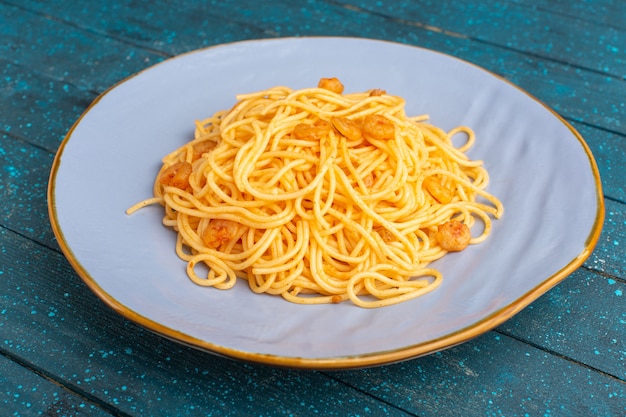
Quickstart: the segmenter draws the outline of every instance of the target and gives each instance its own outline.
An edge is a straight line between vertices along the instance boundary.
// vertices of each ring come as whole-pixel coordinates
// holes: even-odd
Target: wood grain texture
[[[543,10],[555,15],[565,15],[577,21],[590,22],[619,30],[626,30],[626,20],[623,19],[626,14],[626,4],[621,1],[607,1],[581,0],[574,2],[567,0],[512,0],[516,3],[535,9]],[[572,29],[576,29],[576,24]]]
[[[614,28],[600,20],[581,20],[574,2],[562,3],[557,10],[546,10],[542,7],[533,7],[534,3],[523,4],[507,1],[490,0],[481,2],[439,1],[420,1],[418,7],[411,3],[380,2],[375,0],[350,0],[337,2],[349,6],[388,16],[405,24],[454,33],[470,38],[474,41],[495,45],[543,58],[621,78],[626,75],[626,57],[621,49],[626,42],[626,32]]]
[[[350,371],[337,374],[338,378],[378,397],[395,404],[418,416],[454,415],[459,416],[487,415],[492,416],[590,416],[614,416],[623,412],[626,388],[622,382],[528,345],[519,341],[490,332],[469,343],[430,356],[399,364],[355,372]]]
[[[42,73],[61,84],[66,80],[71,80],[74,85],[87,90],[100,92],[122,79],[142,69],[163,59],[162,55],[101,35],[91,30],[79,30],[74,26],[63,22],[61,17],[56,17],[43,10],[40,14],[24,10],[21,6],[13,6],[0,3],[0,15],[6,24],[0,25],[0,34],[4,40],[0,46],[0,56],[10,56],[14,64],[38,73]]]
[[[597,246],[595,250],[585,263],[585,266],[597,271],[604,275],[617,279],[623,282],[626,282],[626,267],[625,263],[626,257],[626,205],[620,202],[616,202],[611,200],[605,200],[606,211],[605,224]]]
[[[5,89],[3,96],[2,120],[0,118],[0,129],[13,137],[21,139],[51,152],[55,152],[67,132],[75,121],[96,96],[92,93],[77,88],[65,82],[52,79],[38,74],[25,67],[0,59],[0,70]]]
[[[626,379],[626,344],[618,337],[626,321],[625,299],[626,295],[626,282],[594,274],[581,268],[557,286],[533,303],[520,313],[499,327],[498,331],[541,348],[598,370],[617,379]]]
[[[99,417],[109,417],[114,415],[101,408],[100,404],[95,404],[71,391],[65,390],[57,384],[37,374],[34,370],[25,368],[4,356],[0,356],[0,398],[5,398],[3,413],[11,410],[12,414],[3,414],[24,417],[31,416],[53,416],[76,417],[88,416]],[[6,399],[12,399],[13,403],[8,411]]]
[[[91,415],[95,416],[204,415],[356,415],[438,416],[487,415],[609,416],[626,415],[626,308],[626,194],[623,175],[626,169],[626,19],[626,3],[608,0],[571,2],[559,0],[381,2],[372,0],[185,1],[156,0],[150,3],[128,0],[107,2],[23,0],[0,0],[0,214],[0,409],[12,415]],[[464,344],[430,356],[383,367],[343,372],[296,371],[243,363],[209,355],[162,338],[118,316],[87,289],[58,249],[48,222],[45,190],[54,153],[74,122],[99,93],[136,72],[175,55],[208,46],[248,39],[316,35],[357,36],[401,42],[443,52],[484,67],[521,87],[558,112],[583,135],[598,162],[606,203],[605,227],[596,248],[581,268],[500,327]]]
[[[360,35],[397,41],[422,46],[450,54],[474,63],[503,76],[526,90],[570,120],[596,126],[622,135],[626,134],[623,118],[626,110],[623,99],[626,95],[626,82],[606,75],[573,67],[566,63],[518,52],[504,46],[477,43],[471,39],[452,36],[432,29],[428,25],[414,26],[383,17],[320,2],[299,8],[283,6],[289,16],[274,13],[275,4],[259,11],[265,18],[261,20],[252,12],[255,2],[238,4],[240,11],[236,18],[241,26],[265,24],[269,27],[281,28],[282,32],[275,32],[272,36],[335,35],[348,36],[357,34],[349,32],[358,28]],[[192,4],[186,8],[155,7],[155,13],[161,13],[158,17],[147,15],[143,18],[157,39],[163,39],[163,32],[166,28],[173,33],[182,33],[178,39],[185,45],[183,50],[171,49],[171,43],[159,42],[149,46],[153,52],[158,51],[169,56],[206,46],[206,39],[210,38],[209,28],[221,33],[223,28],[208,23],[196,26],[187,24],[184,18],[189,13],[205,16],[214,16],[220,21],[226,20],[233,7],[229,2],[220,2],[209,7]],[[108,38],[105,44],[96,49],[87,49],[94,54],[110,53],[109,49],[119,50],[126,47],[125,43],[134,42],[137,47],[136,55],[146,47],[145,42],[110,28],[110,20],[97,17],[106,15],[107,9],[100,9],[100,5],[88,3],[90,7],[83,7],[74,14],[57,18],[72,19],[71,24],[80,26],[80,32],[95,33],[110,36],[116,35],[120,40],[117,44]],[[41,13],[61,13],[67,8],[62,1],[53,4],[37,5],[36,10]],[[131,72],[127,71],[115,77],[107,77],[111,73],[104,68],[105,84],[96,88],[101,91]],[[73,62],[94,62],[95,56],[69,56],[63,68],[73,66]],[[129,69],[138,70],[158,61],[158,56],[143,57],[144,65],[137,63]],[[34,27],[45,26],[47,18],[36,14],[30,25]],[[279,19],[288,19],[291,24],[285,27],[280,26]],[[325,12],[324,25],[312,25],[311,22],[319,21]],[[76,85],[84,83],[80,78],[75,79],[67,77]],[[269,37],[269,28],[266,32],[249,34]],[[33,59],[46,51],[35,50]],[[162,32],[157,31],[154,24],[163,25]],[[232,40],[248,39],[245,31],[241,37]],[[47,32],[49,36],[60,32],[54,30]],[[594,85],[594,89],[576,87]],[[131,8],[120,13],[133,13]],[[52,40],[51,43],[61,43],[63,40]]]
[[[624,151],[626,136],[606,131],[607,130],[597,128],[586,123],[571,121],[572,126],[579,132],[589,146],[597,163],[602,182],[604,195],[611,199],[621,202],[626,202],[626,184],[623,177],[624,173],[623,169],[626,167],[626,154]]]
[[[46,195],[48,182],[48,178],[54,154],[48,152],[7,134],[0,134],[0,154],[2,158],[3,168],[0,172],[0,198],[2,202],[0,209],[1,226],[17,231],[29,238],[54,248],[58,247],[48,222],[47,201]]]

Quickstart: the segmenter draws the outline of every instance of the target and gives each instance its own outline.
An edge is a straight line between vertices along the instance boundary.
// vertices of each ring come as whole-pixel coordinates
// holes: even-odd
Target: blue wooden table
[[[128,416],[307,415],[482,416],[626,416],[626,77],[626,2],[617,0],[401,1],[350,0],[268,1],[91,1],[0,0],[0,315],[0,416]],[[504,324],[464,344],[434,354],[396,364],[360,370],[338,371],[292,370],[245,363],[201,352],[155,335],[109,309],[87,288],[62,254],[48,221],[46,191],[54,154],[73,123],[100,93],[125,77],[175,55],[207,46],[248,39],[316,35],[354,36],[390,40],[440,51],[479,65],[515,83],[557,111],[584,136],[599,165],[606,206],[605,226],[594,253],[569,277]]]

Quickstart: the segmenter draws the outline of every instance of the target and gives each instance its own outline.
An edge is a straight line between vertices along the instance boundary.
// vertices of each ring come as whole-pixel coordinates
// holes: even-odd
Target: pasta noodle
[[[305,304],[334,303],[349,300],[361,307],[380,307],[409,300],[436,289],[444,277],[429,264],[448,253],[485,240],[491,232],[492,220],[504,214],[501,202],[485,190],[490,180],[482,162],[468,159],[466,152],[476,140],[472,129],[462,126],[447,132],[428,123],[427,117],[407,117],[404,100],[378,89],[360,93],[343,93],[343,86],[336,78],[320,80],[319,87],[295,90],[283,86],[238,96],[235,106],[196,123],[195,139],[165,157],[154,186],[154,197],[128,209],[128,214],[148,204],[161,203],[165,209],[163,224],[177,231],[176,254],[188,263],[187,274],[197,285],[228,289],[240,278],[245,279],[253,292],[280,295],[290,302]],[[455,135],[465,135],[462,146],[452,143]]]

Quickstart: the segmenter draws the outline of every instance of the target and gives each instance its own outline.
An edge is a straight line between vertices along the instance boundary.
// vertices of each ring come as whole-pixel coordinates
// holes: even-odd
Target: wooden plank
[[[254,12],[258,6],[258,2],[219,2],[209,7],[196,3],[177,8],[164,3],[155,2],[152,15],[138,15],[129,8],[127,19],[151,33],[157,33],[161,43],[151,46],[169,54],[195,49],[207,45],[207,27],[220,31],[222,27],[213,25],[215,19],[225,24],[225,30],[234,30],[226,23],[235,23],[240,27],[253,27],[259,30],[253,34],[261,37],[274,36],[296,36],[331,35],[372,37],[422,46],[450,54],[482,66],[505,77],[541,99],[571,120],[580,121],[626,135],[625,113],[626,107],[622,99],[626,94],[626,81],[603,74],[574,67],[555,60],[516,51],[506,46],[500,46],[410,24],[405,24],[397,19],[318,1],[297,7],[286,0],[280,0]],[[88,32],[101,34],[105,37],[114,37],[140,45],[127,33],[135,33],[137,29],[122,30],[109,20],[104,18],[109,11],[95,3],[89,3],[80,8],[75,8],[66,0],[52,3],[30,0],[24,6],[40,13],[44,11],[59,20],[68,22]],[[191,13],[203,17],[202,23],[192,27],[183,19]],[[271,12],[276,7],[284,7],[285,12],[274,16]],[[589,90],[584,85],[597,85],[599,89]],[[163,42],[164,34],[169,34],[170,42]],[[594,51],[587,51],[586,59],[594,60],[588,56]],[[233,7],[237,7],[238,13],[232,14]],[[105,53],[97,49],[94,53]],[[245,35],[233,39],[243,39]]]
[[[47,203],[46,194],[49,174],[53,159],[52,153],[5,134],[0,134],[0,155],[2,159],[2,169],[0,169],[0,199],[2,203],[0,207],[0,224],[12,230],[17,231],[24,236],[42,243],[53,248],[58,248],[48,220]]]
[[[624,173],[626,169],[626,136],[616,134],[581,123],[573,121],[570,123],[579,133],[588,145],[597,163],[602,182],[603,190],[604,194],[617,201],[626,202],[626,184],[624,181]]]
[[[122,413],[133,415],[285,415],[377,415],[408,416],[403,410],[375,399],[320,372],[296,371],[247,364],[213,356],[162,338],[127,321],[100,302],[77,277],[61,254],[0,227],[0,250],[3,256],[0,284],[0,301],[4,307],[0,312],[2,350],[21,361],[47,371],[48,377],[71,390],[103,403],[112,404]]]
[[[614,28],[602,21],[586,20],[573,13],[554,13],[550,9],[535,7],[531,8],[511,2],[495,0],[477,2],[443,1],[436,0],[415,2],[382,2],[375,0],[346,0],[338,2],[348,7],[384,15],[406,25],[413,25],[435,31],[446,31],[459,34],[483,42],[566,63],[581,68],[586,68],[619,78],[626,77],[626,56],[623,52],[623,45],[626,45],[626,31]],[[565,8],[573,9],[573,5]]]
[[[98,65],[92,68],[93,59],[75,63],[86,74],[104,70],[100,66],[105,65],[104,72],[125,73],[120,79],[137,71],[133,66],[147,66],[159,61],[158,57],[165,57],[216,44],[228,43],[246,39],[275,36],[275,32],[257,27],[253,24],[240,24],[233,19],[233,13],[228,20],[211,14],[211,10],[216,6],[200,3],[192,3],[173,5],[169,2],[153,4],[148,13],[138,13],[132,2],[118,2],[112,5],[86,4],[78,8],[71,2],[53,2],[24,1],[15,7],[7,6],[5,13],[11,12],[21,19],[19,27],[24,27],[23,33],[34,32],[25,39],[11,38],[11,44],[30,45],[43,34],[52,35],[60,41],[48,41],[43,47],[50,48],[50,53],[59,55],[70,54],[91,58],[89,49],[112,51],[111,55],[97,61]],[[76,37],[76,27],[84,28],[84,36]],[[142,46],[139,50],[133,49],[131,45]],[[72,46],[75,42],[79,44],[77,50]],[[40,19],[33,19],[33,11]],[[36,22],[40,22],[42,27],[37,27]],[[19,35],[9,31],[8,35]],[[37,62],[41,67],[41,56]],[[119,56],[126,56],[122,62]],[[111,19],[111,14],[117,18]],[[109,43],[118,45],[112,47]]]
[[[584,364],[626,382],[626,311],[624,307],[626,300],[626,280],[598,275],[581,268],[518,314],[498,328],[499,331],[534,345]]]
[[[573,18],[579,21],[590,22],[606,26],[610,26],[619,30],[626,30],[626,3],[619,1],[606,0],[602,1],[594,0],[579,0],[575,1],[567,0],[513,0],[513,2],[532,8],[549,11],[550,13],[561,14]]]
[[[539,96],[555,95],[547,102],[570,119],[584,121],[588,123],[593,122],[596,117],[604,119],[596,121],[599,126],[612,126],[619,131],[621,128],[620,115],[623,110],[620,106],[621,98],[626,93],[619,88],[614,89],[610,82],[602,89],[613,91],[614,100],[605,100],[605,91],[599,91],[603,94],[597,96],[597,100],[593,99],[595,89],[592,85],[604,83],[605,79],[592,76],[588,79],[579,80],[575,73],[575,79],[569,79],[572,75],[572,70],[552,64],[546,65],[539,74],[536,68],[530,68],[522,65],[522,74],[530,73],[531,77],[526,76],[522,79],[517,79],[514,69],[504,68],[490,68],[497,72],[506,74],[511,80],[520,84]],[[91,57],[82,57],[83,59],[70,55],[61,55],[56,57],[59,61],[56,65],[60,68],[71,67],[76,60],[90,62],[97,58]],[[30,26],[34,28],[45,27],[48,19],[38,19],[33,17]],[[114,81],[97,74],[91,78],[105,80],[101,88],[104,88]],[[603,103],[606,108],[601,111],[593,106],[595,101]],[[46,51],[34,50],[32,59],[44,55]],[[44,32],[53,34],[61,31],[48,28]],[[184,49],[194,49],[198,44],[190,44]],[[571,105],[567,105],[565,95],[572,100]],[[581,91],[576,85],[582,83],[585,88]],[[542,64],[533,62],[526,62],[532,66]],[[18,68],[16,70],[21,74],[24,69]],[[80,83],[80,80],[70,79],[75,83]],[[441,46],[440,41],[432,46]],[[614,198],[623,200],[620,195]],[[513,60],[513,65],[517,66],[517,62]],[[612,155],[624,155],[618,152]],[[66,65],[61,65],[65,58]],[[23,16],[22,20],[30,21]],[[67,19],[72,16],[62,16]],[[93,51],[100,51],[94,47]],[[66,84],[62,88],[69,88]],[[20,105],[15,108],[20,110]],[[485,53],[490,54],[489,49]],[[27,58],[21,58],[27,62]],[[486,54],[481,54],[481,58]],[[529,82],[529,86],[524,85]],[[71,10],[67,8],[63,10]]]
[[[596,248],[592,254],[583,265],[588,268],[602,273],[612,278],[626,279],[626,204],[610,200],[606,200],[605,226],[599,240]]]
[[[65,82],[70,82],[75,86],[97,93],[101,92],[112,85],[146,67],[162,60],[165,55],[153,50],[147,50],[97,34],[89,30],[78,30],[75,26],[41,14],[35,14],[22,8],[0,3],[0,37],[4,38],[0,46],[0,56],[6,59],[10,58],[12,63],[31,72],[39,72],[45,74],[63,88]],[[62,90],[54,94],[58,97],[63,97]],[[75,11],[83,8],[70,5]],[[48,88],[40,86],[45,93]],[[91,20],[94,16],[86,16]]]
[[[398,364],[365,370],[331,373],[334,377],[387,402],[392,403],[420,417],[443,416],[559,416],[577,417],[625,415],[626,383],[520,342],[494,332],[489,332],[473,341],[433,355]]]
[[[22,417],[35,416],[54,416],[75,417],[86,416],[103,417],[116,415],[105,411],[101,407],[106,405],[97,405],[74,393],[66,390],[57,384],[44,378],[12,361],[4,356],[0,355],[0,395],[2,399],[2,414],[6,416],[18,416]]]
[[[22,138],[42,148],[55,152],[65,135],[79,116],[95,97],[93,93],[73,86],[63,81],[58,81],[36,74],[28,69],[7,61],[0,59],[0,76],[3,81],[3,93],[0,99],[2,107],[2,117],[0,121],[0,130],[8,133],[13,136]]]

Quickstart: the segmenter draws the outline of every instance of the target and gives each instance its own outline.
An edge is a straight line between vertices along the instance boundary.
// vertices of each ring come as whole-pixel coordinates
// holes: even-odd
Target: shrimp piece
[[[363,182],[364,184],[368,189],[372,187],[373,186],[375,181],[374,176],[372,173],[370,173],[363,177]]]
[[[339,295],[335,295],[331,297],[331,303],[337,304],[341,302],[342,301],[342,297]]]
[[[193,147],[193,155],[192,160],[194,161],[200,158],[202,155],[211,151],[217,146],[217,143],[212,141],[206,140],[208,141],[204,141],[196,143]]]
[[[471,239],[471,235],[469,227],[467,225],[456,220],[451,220],[438,226],[437,232],[435,236],[437,242],[443,250],[450,252],[456,252],[464,250],[468,246]]]
[[[446,204],[451,202],[454,196],[453,192],[449,188],[445,187],[434,177],[431,176],[424,179],[423,186],[430,195],[441,204]]]
[[[386,94],[386,91],[382,89],[374,89],[370,91],[369,95],[370,97],[377,96],[381,96]]]
[[[395,237],[392,233],[392,232],[382,227],[378,227],[374,229],[374,230],[378,233],[385,243],[390,243],[394,241]]]
[[[357,140],[361,138],[362,132],[354,121],[350,119],[342,117],[341,118],[335,117],[330,118],[330,122],[335,129],[349,140]]]
[[[395,135],[395,126],[392,121],[381,115],[369,115],[364,118],[362,129],[363,134],[366,138],[368,137],[379,140],[393,139]]]
[[[320,140],[328,136],[332,128],[331,123],[321,119],[312,124],[301,123],[295,126],[293,133],[297,139]]]
[[[223,244],[228,242],[235,237],[236,237],[239,231],[239,223],[230,220],[220,219],[211,219],[201,232],[201,238],[206,246],[211,249],[217,249]]]
[[[181,161],[174,164],[164,170],[159,179],[160,184],[167,186],[172,186],[184,190],[189,187],[189,178],[192,172],[192,166],[190,163]]]
[[[335,93],[340,94],[344,91],[344,87],[342,83],[335,77],[331,78],[321,78],[318,84],[318,87],[321,88],[331,91]]]

